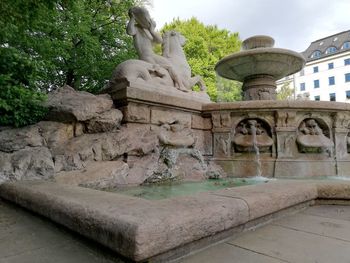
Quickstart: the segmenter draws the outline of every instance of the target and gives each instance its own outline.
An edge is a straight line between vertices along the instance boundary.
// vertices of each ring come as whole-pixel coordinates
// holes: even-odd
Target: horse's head
[[[170,31],[169,32],[170,36],[176,38],[180,45],[183,46],[184,46],[184,45],[186,42],[186,38],[180,33],[176,31],[172,30]]]
[[[186,38],[180,33],[176,31],[172,30],[170,31],[168,31],[163,34],[163,56],[168,57],[172,56],[169,54],[171,53],[183,53],[182,47],[185,43],[186,42]]]

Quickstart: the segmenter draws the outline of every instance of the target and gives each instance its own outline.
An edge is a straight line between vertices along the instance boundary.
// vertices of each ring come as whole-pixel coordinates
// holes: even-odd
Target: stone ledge
[[[204,92],[193,92],[195,91],[184,92],[180,91],[173,87],[169,87],[157,85],[152,85],[138,81],[125,81],[102,91],[108,93],[112,98],[117,106],[118,107],[123,106],[131,102],[135,102],[148,105],[156,105],[171,108],[179,108],[186,111],[195,111],[201,113],[202,109],[202,105],[210,102],[209,96]]]
[[[0,185],[0,196],[5,199],[16,203],[24,207],[47,217],[56,222],[65,226],[110,248],[120,254],[136,261],[144,261],[185,245],[223,232],[290,207],[320,198],[325,199],[350,199],[350,182],[320,182],[286,180],[282,182],[271,182],[264,184],[227,189],[211,192],[196,194],[192,196],[180,197],[163,200],[152,201],[111,193],[48,182],[25,182],[7,183]]]

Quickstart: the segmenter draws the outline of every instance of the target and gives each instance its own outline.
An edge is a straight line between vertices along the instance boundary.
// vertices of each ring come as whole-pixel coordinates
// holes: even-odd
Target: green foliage
[[[287,82],[285,82],[281,87],[281,88],[277,90],[277,100],[287,100],[291,98],[294,92],[294,89],[290,87],[291,81]]]
[[[215,25],[205,25],[197,20],[196,18],[191,18],[191,19],[183,21],[175,19],[170,23],[164,26],[161,31],[175,30],[181,33],[186,37],[187,41],[184,49],[189,63],[192,69],[193,74],[202,76],[207,86],[207,92],[213,101],[217,101],[218,97],[216,85],[217,81],[216,78],[216,74],[214,69],[215,65],[220,59],[229,54],[236,52],[240,49],[241,42],[239,39],[238,33],[231,33],[225,29],[220,29]],[[229,82],[225,82],[225,89],[231,94],[225,97],[227,100],[240,98],[239,97],[230,93],[236,94],[238,92],[233,90],[238,90],[239,94],[239,85],[235,84],[229,84]]]
[[[242,83],[235,81],[226,79],[219,76],[217,76],[217,101],[220,102],[224,102],[241,101],[242,99]]]
[[[0,6],[1,15],[0,20],[0,70],[0,125],[23,125],[37,121],[44,115],[40,103],[45,97],[41,92],[45,93],[63,85],[67,84],[78,90],[84,90],[95,92],[101,89],[109,78],[116,65],[123,61],[136,56],[132,43],[132,39],[125,33],[125,26],[128,19],[128,9],[141,0],[70,0],[2,0]]]
[[[40,89],[49,90],[67,84],[76,89],[92,91],[96,91],[102,88],[105,81],[109,79],[114,67],[122,61],[135,56],[135,52],[132,46],[132,39],[125,34],[125,26],[128,16],[127,10],[134,4],[134,0],[126,0],[120,1],[116,0],[104,1],[98,0],[48,1],[49,4],[39,0],[26,0],[25,7],[33,5],[32,9],[24,10],[21,5],[23,1],[15,0],[3,0],[8,15],[1,19],[1,25],[5,25],[4,41],[7,45],[27,54],[42,65],[38,76],[41,80]],[[6,19],[12,15],[18,19],[10,19],[10,24]],[[22,22],[21,16],[25,18]]]
[[[45,93],[39,92],[36,88],[36,78],[39,65],[34,62],[25,54],[19,53],[16,49],[0,47],[0,125],[10,126],[14,126],[18,127],[34,123],[42,119],[46,113],[46,108],[42,107],[42,102],[46,97]]]

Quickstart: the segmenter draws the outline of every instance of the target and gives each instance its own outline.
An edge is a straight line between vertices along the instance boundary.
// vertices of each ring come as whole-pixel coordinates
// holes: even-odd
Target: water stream
[[[256,177],[262,177],[261,164],[260,157],[260,153],[259,148],[257,142],[257,131],[255,126],[253,125],[251,125],[252,138],[253,142],[253,147],[255,154],[255,161],[254,159],[256,166]]]

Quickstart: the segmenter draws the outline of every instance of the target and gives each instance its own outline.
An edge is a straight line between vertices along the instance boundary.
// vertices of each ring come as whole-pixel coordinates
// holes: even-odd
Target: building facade
[[[288,85],[294,90],[294,94],[291,97],[295,99],[305,99],[327,101],[350,102],[350,30],[317,40],[311,43],[309,47],[302,53],[306,60],[306,64],[303,70],[293,75],[287,77],[278,81],[276,85],[280,88],[283,85]]]

